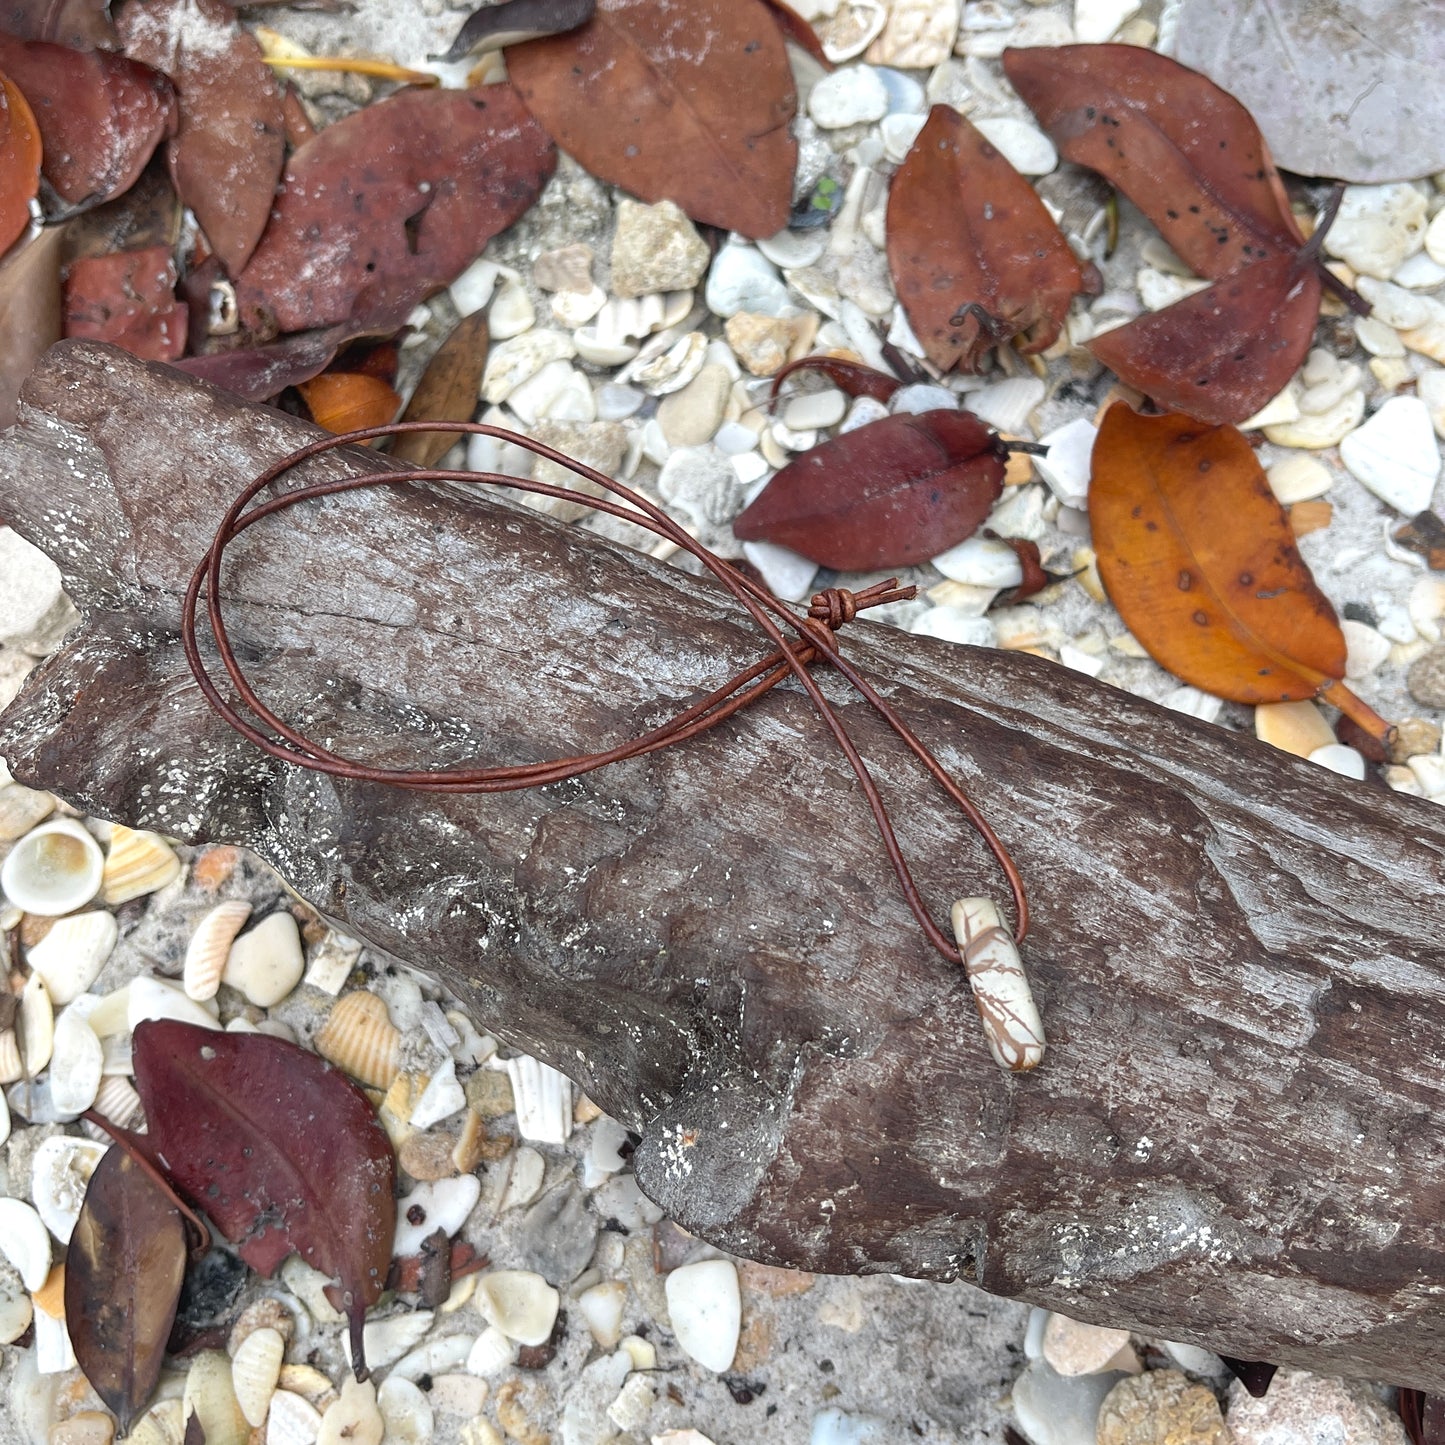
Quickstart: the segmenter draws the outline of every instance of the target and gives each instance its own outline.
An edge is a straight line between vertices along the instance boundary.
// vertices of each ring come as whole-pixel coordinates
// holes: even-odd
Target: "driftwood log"
[[[900,896],[852,777],[800,690],[788,683],[705,738],[564,785],[497,797],[434,796],[329,780],[264,758],[213,717],[188,673],[176,635],[181,592],[222,511],[249,477],[315,434],[302,424],[98,345],[60,345],[29,380],[17,427],[0,440],[0,514],[57,560],[85,622],[5,714],[0,746],[17,776],[97,814],[181,837],[249,844],[344,928],[442,977],[505,1039],[555,1064],[644,1139],[634,1159],[641,1186],[687,1227],[739,1255],[816,1270],[959,1279],[1082,1317],[1264,1359],[1445,1389],[1445,812],[1365,786],[1024,655],[968,649],[854,622],[843,645],[976,798],[1015,854],[1031,887],[1035,923],[1024,950],[1051,1044],[1036,1075],[1004,1077],[988,1056],[964,979],[927,947]],[[717,589],[647,558],[501,503],[409,486],[306,505],[244,534],[227,569],[228,622],[263,696],[330,744],[380,760],[523,761],[599,747],[655,723],[766,650],[749,621]],[[941,917],[955,896],[1003,891],[985,847],[865,706],[832,679],[828,686],[892,803],[921,886]],[[377,466],[347,453],[311,469]]]

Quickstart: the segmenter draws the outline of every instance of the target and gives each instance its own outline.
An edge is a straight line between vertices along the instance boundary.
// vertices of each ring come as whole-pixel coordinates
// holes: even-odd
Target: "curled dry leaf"
[[[147,166],[133,185],[110,201],[88,209],[66,222],[66,264],[84,257],[104,256],[113,252],[162,245],[175,249],[179,239],[183,211],[162,158],[156,158]]]
[[[60,198],[72,206],[97,204],[125,192],[136,181],[161,139],[172,133],[175,125],[175,95],[169,79],[154,69],[110,51],[80,51],[44,42],[23,42],[0,32],[0,66],[24,92],[37,118],[44,150],[43,175]]]
[[[230,1035],[167,1020],[142,1022],[134,1034],[135,1082],[151,1127],[149,1138],[180,1192],[196,1202],[256,1271],[269,1276],[293,1250],[312,1266],[339,1280],[342,1305],[349,1317],[352,1356],[360,1379],[366,1377],[361,1322],[384,1288],[395,1228],[395,1158],[389,1141],[364,1093],[324,1061],[298,1046],[262,1034]]]
[[[221,0],[130,0],[117,19],[126,54],[169,75],[178,91],[179,125],[168,154],[180,198],[193,210],[211,248],[234,278],[247,263],[266,225],[284,158],[285,124],[280,91],[255,39],[237,23],[233,10]]]
[[[295,386],[320,374],[331,363],[340,347],[357,334],[354,327],[338,326],[315,331],[294,333],[270,345],[240,348],[184,358],[175,363],[178,368],[213,384],[227,389],[249,401],[263,401],[277,395],[288,386]]]
[[[21,39],[53,41],[79,50],[108,49],[116,45],[116,36],[109,17],[109,0],[0,0],[0,29]]]
[[[774,375],[770,391],[770,400],[776,401],[783,383],[789,377],[806,370],[819,371],[838,388],[851,397],[866,396],[885,403],[903,383],[896,378],[858,361],[824,354],[802,357],[786,365]]]
[[[1281,182],[1255,121],[1241,104],[1207,78],[1169,58],[1135,45],[1105,44],[1004,50],[1004,71],[1065,158],[1096,170],[1140,208],[1184,261],[1201,276],[1216,280],[1272,256],[1295,253],[1303,242]]]
[[[38,191],[42,159],[40,132],[34,114],[18,86],[4,74],[0,74],[0,252],[7,250],[26,230],[30,221],[29,204]]]
[[[653,203],[670,198],[695,220],[760,238],[787,227],[797,149],[789,128],[796,110],[796,95],[781,30],[762,0],[600,0],[594,19],[578,30],[512,48],[507,55],[508,73],[529,108],[558,145],[595,175]]]
[[[380,330],[398,326],[418,300],[455,278],[497,234],[530,208],[555,166],[555,150],[509,85],[492,85],[468,92],[433,90],[406,92],[368,107],[326,129],[290,159],[270,227],[236,287],[244,323],[269,321],[284,332],[345,324]]]
[[[162,245],[75,261],[70,268],[64,284],[65,337],[111,342],[146,360],[172,361],[184,352],[188,326],[187,308],[175,296],[177,275],[170,246]]]
[[[65,243],[65,226],[35,227],[0,261],[0,430],[13,425],[20,386],[45,349],[63,334],[63,314],[60,260]]]
[[[968,412],[938,410],[920,414],[896,414],[839,436],[799,456],[782,468],[732,525],[738,540],[775,542],[838,570],[861,571],[917,564],[932,558],[974,533],[1002,491],[1007,451],[996,433]]]
[[[1160,664],[1188,683],[1221,697],[1252,704],[1322,697],[1378,737],[1389,727],[1343,685],[1346,645],[1335,614],[1297,549],[1284,508],[1278,503],[1246,438],[1231,426],[1209,427],[1183,415],[1141,416],[1120,401],[1108,410],[1094,447],[1089,512],[1099,573],[1111,600],[1134,635]]]
[[[384,425],[393,421],[400,406],[400,397],[387,382],[377,377],[353,372],[326,372],[297,386],[315,422],[330,432],[339,433]]]
[[[78,1365],[109,1409],[117,1415],[123,1435],[143,1410],[158,1381],[188,1259],[185,1229],[180,1211],[125,1149],[111,1146],[93,1172],[67,1252],[65,1268],[65,1317]]]
[[[1085,287],[1081,266],[1033,188],[978,130],[949,106],[936,105],[892,181],[887,209],[887,246],[889,265],[900,301],[929,360],[940,369],[977,370],[989,349],[1015,336],[1023,336],[1022,352],[1042,351],[1056,340],[1072,297]]]
[[[596,8],[596,0],[501,0],[501,3],[484,4],[472,13],[463,24],[450,48],[438,58],[444,62],[456,62],[473,53],[486,53],[534,39],[565,32],[590,21]]]
[[[476,410],[489,347],[489,330],[485,311],[479,310],[461,319],[429,363],[402,416],[403,422],[470,421]],[[394,440],[390,454],[417,467],[431,468],[460,437],[459,433],[420,432],[401,435]]]

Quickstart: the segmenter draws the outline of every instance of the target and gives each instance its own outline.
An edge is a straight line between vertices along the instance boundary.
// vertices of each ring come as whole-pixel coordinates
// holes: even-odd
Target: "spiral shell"
[[[157,834],[115,825],[103,872],[103,902],[111,907],[158,890],[179,876],[181,869],[180,860],[170,846]]]
[[[242,1340],[232,1357],[231,1380],[236,1400],[248,1423],[254,1427],[264,1424],[272,1397],[275,1392],[286,1345],[280,1333],[272,1327],[263,1327],[253,1331]]]
[[[220,903],[206,913],[197,926],[188,944],[183,969],[183,986],[187,997],[197,1001],[209,1000],[217,993],[233,941],[250,916],[252,905],[240,899]]]
[[[400,1031],[392,1024],[384,1000],[362,990],[341,997],[331,1010],[324,1025],[316,1034],[314,1044],[319,1053],[358,1081],[379,1089],[389,1089],[400,1071]]]

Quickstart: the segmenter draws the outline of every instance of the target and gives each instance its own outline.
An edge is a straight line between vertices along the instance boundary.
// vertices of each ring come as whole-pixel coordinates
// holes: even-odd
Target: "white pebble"
[[[203,1004],[187,998],[183,992],[157,979],[143,976],[133,979],[128,990],[127,1023],[132,1034],[141,1022],[151,1019],[174,1019],[210,1029],[220,1029],[218,1021]]]
[[[1134,16],[1140,9],[1139,0],[1074,0],[1074,31],[1077,42],[1085,44],[1095,44],[1107,42],[1125,22]]]
[[[1445,267],[1445,207],[1433,217],[1427,230],[1424,241],[1424,247],[1428,255],[1439,264]]]
[[[1059,649],[1060,662],[1067,667],[1091,677],[1098,677],[1105,665],[1105,659],[1087,652],[1069,643],[1062,643]]]
[[[1036,469],[1063,505],[1085,509],[1087,505],[1092,453],[1098,430],[1092,422],[1084,418],[1077,418],[1039,439],[1048,449],[1046,454],[1035,458]]]
[[[740,1293],[735,1265],[724,1259],[712,1259],[674,1269],[666,1278],[665,1291],[671,1325],[682,1351],[706,1368],[720,1374],[729,1368],[736,1352],[740,1329]]]
[[[894,164],[900,164],[912,148],[926,121],[926,116],[907,114],[891,114],[884,117],[880,125],[885,157]]]
[[[1360,780],[1365,778],[1365,759],[1356,749],[1336,743],[1319,748],[1308,755],[1309,761],[1316,763],[1338,774]]]
[[[800,601],[809,595],[813,580],[818,570],[818,564],[785,547],[769,542],[743,542],[742,547],[744,556],[762,575],[764,581],[777,598],[787,601]]]
[[[728,421],[722,424],[712,439],[713,443],[724,455],[737,456],[756,449],[758,444],[758,434],[739,422]]]
[[[300,981],[305,967],[304,953],[297,923],[289,911],[277,910],[236,939],[230,949],[221,981],[237,989],[255,1006],[268,1009],[288,996]]]
[[[424,1130],[466,1107],[465,1091],[455,1077],[455,1061],[449,1056],[444,1064],[431,1075],[426,1086],[413,1107],[409,1122],[415,1129]]]
[[[60,570],[47,556],[7,526],[0,526],[0,642],[37,655],[48,653],[59,643],[60,637],[76,616],[75,610],[63,593]]]
[[[634,388],[609,382],[600,387],[596,394],[596,407],[598,419],[612,421],[623,420],[634,415],[646,400],[644,393]]]
[[[565,360],[554,360],[543,365],[537,372],[510,391],[506,399],[509,406],[523,424],[529,428],[545,417],[552,418],[560,400],[571,392],[574,398],[580,397],[582,405],[565,408],[581,414],[556,418],[589,421],[595,420],[595,406],[592,401],[590,386],[586,379]]]
[[[372,1380],[358,1383],[348,1370],[342,1381],[340,1397],[330,1405],[323,1416],[317,1445],[381,1445],[385,1430],[385,1424],[376,1403],[376,1387]]]
[[[1445,370],[1431,369],[1421,374],[1417,382],[1417,396],[1426,407],[1437,435],[1445,439]]]
[[[1433,290],[1445,282],[1445,267],[1426,252],[1422,250],[1409,257],[1396,269],[1391,279],[1396,285],[1413,290]]]
[[[1289,423],[1295,422],[1301,414],[1298,389],[1291,383],[1267,402],[1252,416],[1239,424],[1239,429],[1243,431],[1258,430]]]
[[[788,402],[783,413],[784,424],[793,432],[801,432],[834,426],[842,421],[847,411],[848,397],[835,387],[820,391],[800,394]]]
[[[539,329],[527,332],[492,347],[486,364],[482,386],[483,399],[492,404],[503,402],[523,383],[533,377],[551,362],[569,359],[577,354],[571,338],[556,330]]]
[[[1002,589],[1020,585],[1023,579],[1022,563],[1014,549],[1000,541],[975,536],[969,538],[931,560],[932,565],[946,577],[954,581],[982,588]]]
[[[553,1332],[560,1304],[560,1295],[541,1275],[531,1271],[511,1270],[492,1270],[480,1277],[474,1298],[477,1308],[490,1325],[518,1344],[532,1346],[544,1344]]]
[[[1392,642],[1373,627],[1352,619],[1345,619],[1340,623],[1347,646],[1346,678],[1352,682],[1370,676],[1389,659]]]
[[[991,619],[971,615],[964,609],[951,606],[937,606],[926,611],[913,621],[909,630],[917,635],[939,638],[959,644],[988,647],[995,646],[996,634]]]
[[[1424,325],[1428,322],[1431,312],[1429,298],[1417,295],[1391,282],[1361,275],[1356,282],[1356,290],[1372,307],[1369,319],[1398,330],[1407,330]]]
[[[1222,699],[1193,687],[1186,685],[1171,690],[1160,699],[1161,705],[1208,722],[1216,721],[1222,708]]]
[[[448,288],[453,302],[459,314],[464,317],[483,309],[490,301],[497,283],[507,270],[493,261],[478,259],[461,274]]]
[[[742,244],[728,244],[719,249],[710,269],[705,290],[706,305],[716,316],[727,318],[743,312],[779,317],[789,304],[788,291],[777,270],[756,247]]]
[[[1040,176],[1048,174],[1058,167],[1058,154],[1052,142],[1038,127],[1025,120],[1013,117],[983,118],[976,122],[977,128],[1019,173],[1026,176]]]
[[[477,1339],[468,1356],[465,1366],[468,1373],[485,1378],[498,1374],[511,1367],[516,1358],[517,1350],[516,1344],[494,1326],[488,1326]]]
[[[377,1405],[384,1423],[386,1441],[391,1445],[427,1445],[434,1433],[434,1413],[427,1396],[415,1383],[392,1374],[382,1383],[377,1392]]]
[[[366,1323],[363,1332],[363,1348],[367,1364],[372,1369],[385,1368],[404,1358],[430,1331],[435,1315],[431,1310],[409,1311]],[[349,1332],[341,1341],[347,1362],[351,1363]]]
[[[1334,407],[1324,413],[1304,414],[1289,422],[1264,427],[1266,439],[1278,446],[1318,450],[1335,446],[1358,425],[1363,414],[1365,402],[1363,391],[1355,390],[1349,393]]]
[[[823,227],[809,230],[784,230],[771,237],[758,240],[757,248],[765,258],[776,266],[788,270],[812,266],[819,261],[827,249],[828,233]]]
[[[860,396],[853,401],[845,418],[840,427],[840,434],[850,432],[883,419],[889,414],[885,404],[872,397]]]
[[[1033,410],[1043,400],[1046,388],[1043,381],[1034,377],[1015,377],[986,386],[967,395],[967,409],[983,421],[1002,433],[1016,435],[1024,429]]]
[[[739,454],[731,455],[730,460],[740,485],[749,486],[767,477],[771,469],[767,461],[756,451],[750,451]]]
[[[526,288],[517,279],[508,279],[495,296],[488,314],[489,331],[493,342],[512,339],[531,329],[535,323],[535,309]]]
[[[79,1012],[66,1008],[55,1022],[50,1071],[52,1099],[57,1110],[68,1115],[79,1115],[95,1101],[103,1071],[103,1054],[100,1039]]]
[[[1324,240],[1325,252],[1346,262],[1356,272],[1383,279],[1389,278],[1404,260],[1422,247],[1426,229],[1426,203],[1423,194],[1409,183],[1347,186],[1333,226]]]
[[[929,383],[915,383],[900,387],[890,398],[889,409],[895,414],[921,414],[929,411],[943,409],[958,409],[958,396],[946,387]]]
[[[1445,758],[1437,753],[1415,755],[1406,761],[1424,795],[1431,798],[1435,798],[1445,795]]]
[[[1268,468],[1266,475],[1274,495],[1281,504],[1287,506],[1301,501],[1315,499],[1325,494],[1332,487],[1333,478],[1328,469],[1316,458],[1307,454],[1292,453]]]
[[[889,110],[888,92],[882,79],[870,65],[855,65],[840,68],[825,77],[814,86],[808,98],[808,114],[821,129],[830,130],[879,121]]]
[[[1427,407],[1419,398],[1402,396],[1389,399],[1367,422],[1344,437],[1340,444],[1341,459],[1356,478],[1383,501],[1409,517],[1428,507],[1440,469],[1440,453]]]

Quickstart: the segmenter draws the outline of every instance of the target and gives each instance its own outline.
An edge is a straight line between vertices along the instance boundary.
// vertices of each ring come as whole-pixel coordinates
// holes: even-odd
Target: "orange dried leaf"
[[[1104,418],[1094,449],[1089,512],[1099,572],[1107,593],[1128,626],[1157,662],[1185,681],[1214,695],[1253,704],[1326,697],[1377,737],[1389,727],[1343,686],[1346,645],[1332,605],[1317,586],[1296,545],[1286,512],[1274,495],[1246,438],[1231,426],[1210,427],[1178,414],[1147,418],[1116,402]]]
[[[1000,342],[1022,335],[1021,352],[1047,349],[1057,337],[1072,297],[1084,287],[1083,274],[1069,246],[1030,184],[978,130],[949,106],[936,105],[892,181],[887,212],[887,254],[897,293],[929,360],[941,369],[977,370],[985,354]]]
[[[759,0],[600,0],[592,20],[577,29],[507,49],[508,74],[532,113],[557,144],[593,174],[650,202],[671,199],[695,220],[761,238],[787,227],[797,147],[788,128],[796,110],[796,93],[781,32],[773,12]]]
[[[387,424],[395,418],[400,402],[398,394],[382,379],[358,373],[325,373],[310,380],[299,383],[298,388],[315,422],[329,431],[339,433]]]
[[[30,220],[29,204],[38,191],[42,152],[39,128],[30,106],[17,85],[4,74],[0,74],[0,252],[7,250],[26,230]]]
[[[1271,255],[1295,253],[1302,241],[1277,172],[1256,122],[1240,103],[1206,77],[1169,58],[1134,45],[1106,44],[1004,50],[1005,73],[1067,159],[1097,170],[1142,210],[1189,266],[1202,276],[1216,280]]]

